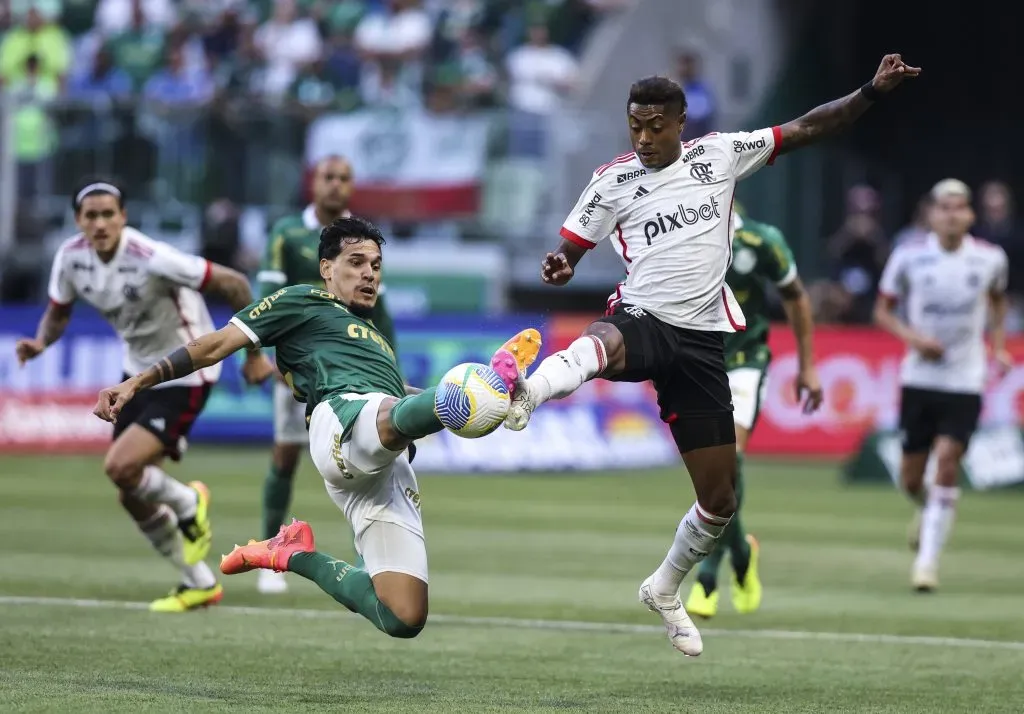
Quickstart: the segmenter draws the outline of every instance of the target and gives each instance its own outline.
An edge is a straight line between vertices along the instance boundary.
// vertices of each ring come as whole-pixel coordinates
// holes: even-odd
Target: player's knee
[[[144,466],[133,459],[126,459],[115,454],[108,454],[104,464],[104,472],[117,487],[123,490],[127,490],[136,487]]]
[[[427,606],[425,602],[410,601],[388,606],[394,616],[385,623],[385,631],[389,636],[401,639],[408,639],[415,638],[424,629],[427,619]]]
[[[939,449],[936,454],[936,484],[944,486],[955,486],[958,480],[959,473],[960,459],[959,453],[951,449],[947,450]]]
[[[701,506],[704,510],[713,515],[725,518],[731,517],[737,511],[737,497],[734,483],[728,482],[714,489],[703,498],[698,499]]]
[[[582,335],[595,337],[600,340],[604,348],[608,366],[607,370],[621,371],[625,365],[625,344],[621,332],[613,325],[606,322],[599,321],[591,323],[584,331]]]

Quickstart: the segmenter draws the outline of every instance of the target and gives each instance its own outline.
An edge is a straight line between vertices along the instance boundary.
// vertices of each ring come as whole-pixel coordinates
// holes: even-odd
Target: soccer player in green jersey
[[[318,247],[323,288],[306,285],[287,286],[239,311],[224,328],[190,342],[149,369],[100,393],[95,414],[110,422],[138,392],[220,362],[238,350],[275,346],[279,372],[305,405],[309,416],[310,454],[332,498],[354,529],[356,550],[365,565],[361,567],[316,551],[311,526],[295,520],[272,538],[237,547],[221,561],[222,573],[233,574],[259,568],[293,572],[314,582],[343,606],[366,617],[380,630],[394,637],[409,638],[418,635],[427,618],[427,560],[421,519],[419,487],[405,451],[414,440],[443,430],[434,408],[434,387],[420,392],[403,384],[391,345],[370,320],[378,296],[384,239],[372,223],[350,217],[336,220],[322,232]],[[511,390],[540,350],[539,334],[530,328],[511,339],[495,353],[490,364]]]
[[[287,285],[306,284],[322,287],[318,251],[321,230],[337,218],[351,216],[348,207],[353,188],[353,172],[349,161],[337,156],[327,156],[315,165],[312,186],[313,202],[301,212],[283,217],[274,224],[257,279],[261,298],[265,298]],[[293,488],[293,479],[302,451],[308,444],[304,405],[295,399],[291,389],[280,380],[274,386],[273,401],[274,423],[274,441],[270,466],[264,482],[263,497],[263,538],[271,538],[284,522],[290,505]],[[394,347],[393,324],[381,293],[371,315],[375,329]],[[282,593],[288,589],[283,573],[265,570],[259,573],[257,588],[262,593]]]
[[[717,613],[719,594],[717,576],[724,554],[728,551],[733,570],[731,597],[734,608],[738,613],[750,613],[758,609],[763,594],[758,572],[759,545],[755,537],[745,532],[741,519],[743,495],[743,458],[747,442],[757,420],[766,385],[767,370],[772,356],[768,346],[769,320],[766,289],[769,283],[775,285],[781,295],[785,312],[797,341],[799,366],[796,384],[798,398],[803,399],[805,414],[816,410],[822,402],[822,389],[813,363],[812,344],[813,321],[810,301],[799,277],[792,253],[782,233],[776,227],[734,215],[733,257],[726,280],[747,319],[746,330],[728,334],[725,341],[725,361],[733,403],[737,453],[736,512],[713,550],[700,564],[697,577],[685,606],[688,613],[709,618]]]

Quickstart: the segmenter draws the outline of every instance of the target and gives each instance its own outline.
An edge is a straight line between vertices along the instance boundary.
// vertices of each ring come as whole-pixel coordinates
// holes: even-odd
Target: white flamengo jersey
[[[205,259],[184,253],[163,242],[156,241],[131,227],[125,227],[113,258],[107,264],[101,261],[84,235],[79,234],[65,241],[57,251],[52,268],[48,292],[51,301],[60,305],[68,305],[80,299],[94,306],[114,328],[125,347],[123,367],[127,374],[134,375],[147,369],[171,352],[199,336],[213,331],[213,323],[203,297],[198,292],[210,278],[211,266]],[[160,384],[155,388],[198,386],[217,382],[222,368],[217,364],[176,380]]]
[[[773,162],[781,145],[781,131],[777,126],[748,133],[713,133],[683,144],[679,159],[663,169],[646,169],[632,151],[599,168],[561,228],[560,236],[588,250],[609,235],[625,266],[627,274],[607,303],[610,311],[619,302],[636,305],[670,325],[697,330],[731,332],[745,330],[745,318],[725,280],[732,257],[732,203],[736,182]]]
[[[927,361],[915,350],[908,350],[901,367],[901,383],[905,386],[945,392],[976,394],[983,391],[987,373],[986,351],[984,337],[987,322],[989,295],[1005,292],[1008,276],[1008,259],[1002,248],[967,235],[956,252],[943,249],[936,235],[930,234],[926,238],[901,245],[890,255],[878,287],[881,294],[892,299],[905,300],[907,321],[912,330],[941,342],[946,351],[940,361]]]

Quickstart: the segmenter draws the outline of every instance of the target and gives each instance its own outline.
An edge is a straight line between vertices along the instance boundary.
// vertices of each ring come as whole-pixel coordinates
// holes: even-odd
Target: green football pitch
[[[225,578],[225,601],[211,610],[181,615],[150,615],[144,603],[169,589],[176,579],[122,513],[95,457],[0,458],[0,711],[52,711],[551,712],[1021,712],[1024,706],[1024,493],[966,493],[943,565],[941,591],[928,597],[909,592],[910,554],[904,542],[910,509],[891,487],[843,487],[835,465],[753,461],[748,470],[746,522],[762,542],[763,609],[754,615],[735,615],[724,597],[720,616],[703,624],[705,653],[693,660],[673,651],[657,619],[635,601],[638,583],[658,565],[693,494],[682,470],[587,475],[423,476],[420,484],[431,570],[431,622],[415,641],[391,640],[294,575],[287,596],[259,596],[253,574]],[[195,449],[173,474],[205,480],[212,488],[216,554],[259,534],[259,502],[267,451]],[[309,464],[303,464],[293,511],[314,526],[320,548],[342,557],[352,553],[347,528]]]

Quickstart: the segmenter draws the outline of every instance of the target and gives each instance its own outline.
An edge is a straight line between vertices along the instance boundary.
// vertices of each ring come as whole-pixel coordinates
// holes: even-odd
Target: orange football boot
[[[235,546],[231,553],[222,557],[220,568],[223,574],[237,574],[260,568],[282,572],[287,571],[289,559],[294,553],[315,551],[314,535],[308,523],[294,519],[291,524],[281,526],[279,534],[265,541],[250,540],[246,546]]]

